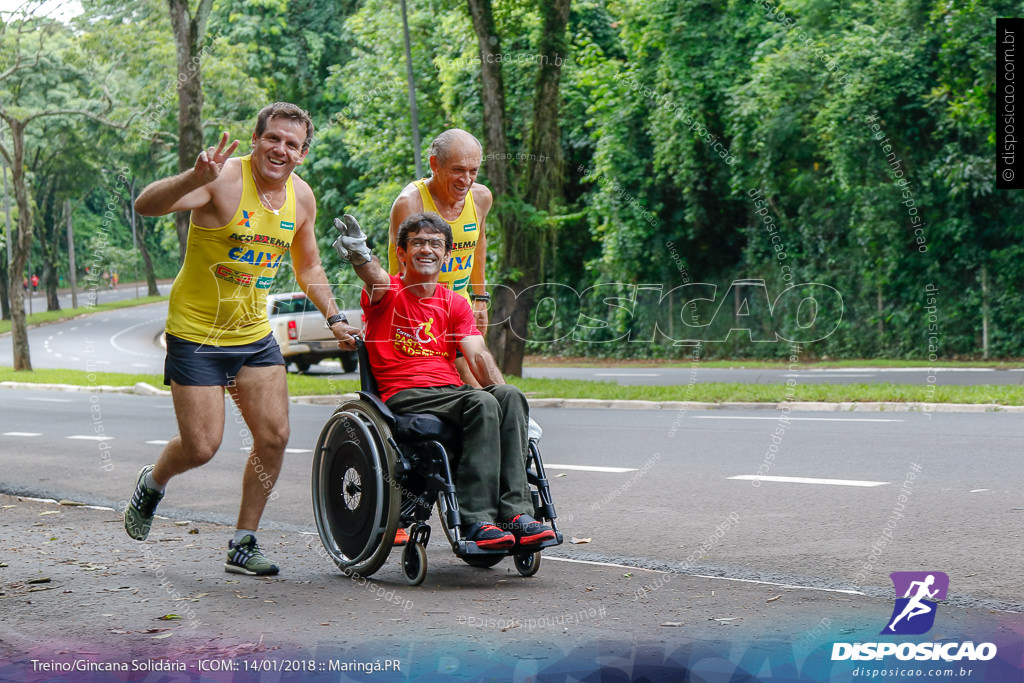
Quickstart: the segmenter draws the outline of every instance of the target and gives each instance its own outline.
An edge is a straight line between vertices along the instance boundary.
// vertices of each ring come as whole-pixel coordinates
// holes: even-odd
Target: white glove
[[[528,419],[528,432],[529,440],[535,442],[539,442],[540,438],[542,437],[543,431],[539,424],[530,416]]]
[[[334,226],[341,233],[332,245],[343,260],[347,260],[354,266],[360,266],[372,260],[373,255],[366,243],[367,237],[363,232],[355,217],[345,214],[343,219],[334,218]]]

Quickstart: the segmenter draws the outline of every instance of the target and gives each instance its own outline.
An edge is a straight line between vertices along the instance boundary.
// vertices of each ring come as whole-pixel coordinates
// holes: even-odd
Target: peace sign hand
[[[225,149],[228,139],[228,134],[224,131],[216,148],[210,147],[199,154],[194,167],[193,172],[202,185],[212,182],[218,178],[225,163],[239,145],[239,140],[235,140]]]

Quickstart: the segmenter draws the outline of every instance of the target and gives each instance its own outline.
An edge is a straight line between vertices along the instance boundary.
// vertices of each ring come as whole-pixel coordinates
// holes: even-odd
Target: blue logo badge
[[[881,634],[918,635],[928,632],[933,626],[937,608],[937,601],[945,600],[950,582],[947,574],[937,571],[925,572],[894,572],[890,575],[897,597],[893,611],[888,624]]]

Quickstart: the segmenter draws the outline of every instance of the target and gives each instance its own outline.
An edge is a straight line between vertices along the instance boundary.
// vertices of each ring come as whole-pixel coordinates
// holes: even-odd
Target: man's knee
[[[528,400],[520,389],[513,385],[506,384],[502,385],[494,385],[486,390],[492,395],[505,412],[511,408],[519,410],[524,413],[528,413]]]
[[[269,453],[283,453],[290,437],[290,429],[287,419],[275,424],[267,424],[262,426],[259,433],[255,435],[255,444],[257,449]]]
[[[192,467],[197,467],[205,464],[212,459],[220,447],[221,438],[210,435],[199,434],[197,435],[181,435],[181,452],[188,465]]]

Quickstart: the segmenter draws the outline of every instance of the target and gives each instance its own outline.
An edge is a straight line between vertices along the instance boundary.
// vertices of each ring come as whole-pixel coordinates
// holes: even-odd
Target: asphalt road
[[[166,317],[167,303],[154,304],[105,312],[75,320],[38,327],[28,330],[33,367],[101,370],[162,374],[164,353],[158,343]],[[1024,382],[1024,368],[1016,370],[998,370],[978,368],[883,368],[799,369],[792,373],[785,369],[772,370],[734,368],[724,369],[698,367],[695,373],[691,367],[665,368],[568,368],[524,367],[525,377],[538,377],[610,381],[622,384],[687,385],[691,383],[734,382],[753,384],[783,383],[791,377],[802,383],[887,383],[923,385],[931,381],[939,385],[1017,385]],[[337,363],[312,366],[311,374],[354,378],[354,374],[343,375]],[[9,335],[0,338],[0,364],[10,364],[11,342]]]
[[[761,411],[633,411],[542,409],[534,413],[546,430],[542,443],[564,536],[590,539],[589,543],[566,544],[550,552],[551,556],[814,587],[857,588],[870,595],[892,595],[887,573],[899,569],[946,570],[956,581],[955,605],[1023,610],[1019,578],[1022,536],[1024,474],[1019,466],[1019,435],[1024,428],[1024,416],[1012,414],[888,414],[881,418],[800,412],[787,423]],[[117,507],[130,495],[138,468],[157,459],[162,443],[176,432],[170,398],[123,395],[6,390],[1,392],[3,492],[76,500]],[[209,465],[174,480],[159,511],[171,518],[233,523],[237,508],[243,429],[230,408],[220,453]],[[263,517],[266,528],[313,532],[309,487],[311,451],[331,406],[292,405],[292,437],[276,499]],[[760,474],[799,480],[755,482],[741,478]],[[431,544],[431,554],[446,553],[442,544]]]

